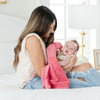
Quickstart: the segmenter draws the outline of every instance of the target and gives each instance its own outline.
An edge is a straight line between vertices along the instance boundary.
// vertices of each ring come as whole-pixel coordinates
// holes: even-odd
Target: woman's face
[[[51,33],[54,33],[55,25],[55,19],[52,24],[50,26],[48,33],[45,34],[45,37],[49,37]]]

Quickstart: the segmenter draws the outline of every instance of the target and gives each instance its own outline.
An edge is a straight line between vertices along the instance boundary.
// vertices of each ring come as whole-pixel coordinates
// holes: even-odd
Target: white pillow
[[[17,43],[13,42],[11,43],[0,43],[0,74],[3,73],[7,73],[14,72],[15,71],[13,67],[14,51],[15,50],[13,50],[16,44]]]
[[[84,63],[88,63],[89,62],[87,57],[83,56],[81,56],[81,55],[77,57],[77,60],[76,65],[78,65]]]
[[[17,17],[5,15],[0,15],[0,42],[5,42],[6,41],[7,42],[16,41],[23,30],[25,26],[27,21],[24,19]]]
[[[14,72],[13,64],[14,56],[14,50],[13,50],[16,45],[17,42],[15,42],[19,40],[18,39],[19,36],[22,32],[25,26],[27,21],[24,19],[12,16],[4,15],[0,15],[0,74],[3,73],[7,73]]]

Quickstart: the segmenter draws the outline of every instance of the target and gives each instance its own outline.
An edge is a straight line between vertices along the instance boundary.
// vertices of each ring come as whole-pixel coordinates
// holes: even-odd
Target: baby
[[[69,40],[71,41],[67,41],[64,46],[61,50],[57,49],[57,59],[61,66],[67,65],[71,63],[75,57],[78,58],[76,56],[77,52],[79,49],[79,45],[77,41],[75,40]],[[65,72],[68,72],[73,68],[71,67],[68,68],[67,67]],[[74,67],[74,66],[73,65],[73,67]]]

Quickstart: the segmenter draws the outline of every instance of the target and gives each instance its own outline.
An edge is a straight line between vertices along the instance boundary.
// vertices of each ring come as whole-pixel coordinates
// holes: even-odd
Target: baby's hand
[[[56,49],[56,53],[57,55],[61,52],[60,51],[59,49]]]

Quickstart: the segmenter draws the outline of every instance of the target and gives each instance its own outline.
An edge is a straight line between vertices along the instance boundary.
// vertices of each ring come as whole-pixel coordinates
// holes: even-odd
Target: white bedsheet
[[[0,75],[0,100],[100,100],[100,87],[83,88],[77,89],[45,89],[35,90],[31,90],[19,89],[17,85],[17,81],[15,73],[12,74],[5,74]]]

